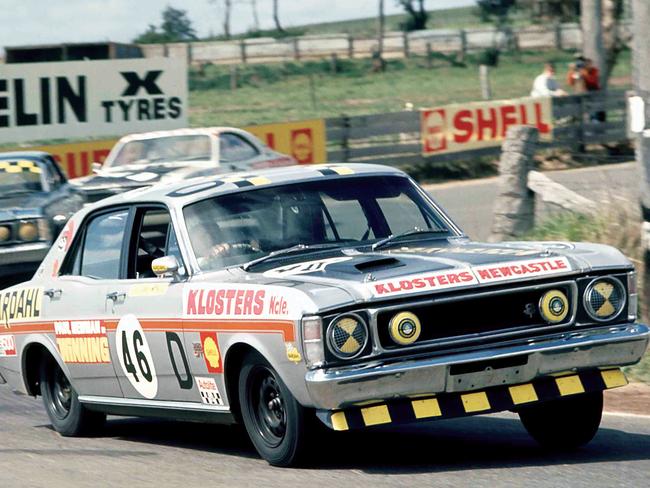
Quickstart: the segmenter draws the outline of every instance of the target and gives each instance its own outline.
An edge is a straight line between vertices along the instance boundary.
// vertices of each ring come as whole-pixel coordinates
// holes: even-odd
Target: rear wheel
[[[42,361],[40,369],[40,387],[46,412],[55,430],[64,436],[77,436],[94,432],[102,426],[106,418],[105,414],[88,410],[79,402],[77,394],[63,371],[53,358],[49,357]]]
[[[252,442],[260,455],[272,465],[281,466],[288,466],[296,463],[306,444],[305,410],[295,399],[272,366],[258,353],[250,353],[244,359],[239,378],[238,391],[243,423]]]
[[[599,427],[601,421],[603,405],[603,392],[593,392],[559,399],[522,408],[518,413],[523,424],[530,435],[541,445],[548,448],[560,450],[567,450],[574,449],[586,444],[593,439]]]

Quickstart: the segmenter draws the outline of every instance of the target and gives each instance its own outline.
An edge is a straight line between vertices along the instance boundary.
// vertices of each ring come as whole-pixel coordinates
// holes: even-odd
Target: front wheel
[[[559,450],[567,450],[574,449],[586,444],[592,440],[598,429],[601,421],[603,405],[603,392],[593,392],[559,399],[522,408],[518,413],[523,424],[530,435],[541,445],[548,448]]]
[[[57,432],[64,436],[77,436],[90,433],[100,428],[106,418],[105,414],[88,410],[80,403],[76,392],[63,371],[53,358],[47,358],[42,361],[40,369],[40,388],[45,408],[52,425]]]
[[[239,376],[238,392],[243,422],[250,438],[259,454],[273,466],[289,466],[295,464],[306,445],[305,410],[295,399],[272,366],[258,353],[251,353],[245,357]]]

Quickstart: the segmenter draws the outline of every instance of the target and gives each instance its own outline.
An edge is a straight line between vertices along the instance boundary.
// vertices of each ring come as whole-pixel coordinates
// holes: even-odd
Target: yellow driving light
[[[591,282],[585,291],[584,298],[584,303],[587,313],[594,319],[598,321],[606,321],[615,318],[621,311],[624,307],[626,302],[626,295],[624,287],[618,279],[611,277],[597,279]]]
[[[391,318],[389,325],[389,332],[392,340],[396,343],[403,346],[413,344],[419,338],[421,331],[421,324],[419,318],[414,314],[410,312],[400,312]]]
[[[565,293],[556,289],[545,292],[540,301],[539,307],[541,315],[548,323],[555,324],[562,322],[567,317],[569,310],[569,302]]]
[[[0,226],[0,242],[4,242],[9,240],[11,235],[11,232],[8,226]]]
[[[368,341],[368,329],[364,320],[359,316],[355,314],[345,314],[334,319],[328,327],[327,336],[327,340],[330,351],[339,359],[351,359],[362,353]]]
[[[21,240],[28,242],[33,241],[37,239],[39,234],[37,225],[33,222],[21,222],[19,226],[18,235]]]

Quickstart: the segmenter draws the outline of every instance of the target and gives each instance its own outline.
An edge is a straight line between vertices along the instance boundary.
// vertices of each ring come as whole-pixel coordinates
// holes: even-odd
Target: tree
[[[515,39],[510,23],[509,15],[511,11],[515,6],[515,0],[477,0],[478,14],[482,21],[487,22],[494,22],[497,32],[504,34],[506,48],[510,49],[514,47]],[[496,37],[494,41],[495,46],[493,50],[498,50]]]
[[[187,15],[186,11],[172,8],[168,6],[162,13],[162,22],[159,28],[151,23],[145,32],[137,36],[133,42],[144,44],[149,43],[179,42],[196,40],[196,34]]]
[[[224,37],[228,40],[231,36],[230,21],[231,16],[232,4],[232,0],[223,0],[223,27]],[[209,4],[215,5],[218,10],[222,10],[221,9],[222,0],[209,0]]]
[[[169,6],[162,12],[162,17],[163,21],[161,25],[161,30],[170,40],[179,41],[188,41],[197,39],[195,30],[193,28],[190,20],[187,16],[187,12],[183,10],[177,9]]]
[[[600,80],[601,88],[604,89],[605,81],[602,75],[605,71],[605,57],[602,30],[602,0],[581,0],[581,25],[583,41],[583,56],[592,60],[593,64],[597,67],[601,74]]]
[[[256,32],[260,30],[260,26],[258,13],[257,4],[257,0],[251,0],[252,13],[253,17],[254,25],[254,31],[257,31]]]
[[[398,0],[398,4],[401,5],[409,16],[405,23],[402,24],[403,30],[407,31],[420,30],[425,29],[428,18],[428,14],[424,7],[424,0],[403,0]],[[416,1],[418,5],[414,5]]]
[[[383,71],[385,67],[383,56],[384,37],[385,21],[384,0],[379,0],[378,7],[377,36],[377,50],[373,54],[373,71]]]
[[[279,0],[273,0],[273,17],[276,28],[279,32],[284,33],[286,32],[280,23],[279,17],[278,4]]]

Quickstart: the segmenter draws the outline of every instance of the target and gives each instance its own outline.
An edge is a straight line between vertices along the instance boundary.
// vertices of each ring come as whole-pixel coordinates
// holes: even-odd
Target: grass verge
[[[230,67],[211,65],[190,71],[190,121],[192,126],[227,125],[241,126],[251,124],[347,115],[359,115],[399,111],[404,109],[406,102],[417,108],[480,100],[481,96],[477,67],[470,58],[461,65],[455,57],[436,57],[430,66],[424,57],[415,56],[408,59],[388,61],[386,72],[372,73],[372,60],[339,60],[334,71],[329,61],[313,61],[266,65],[251,65],[238,68],[238,89],[230,90]],[[555,60],[561,85],[568,65],[572,60],[574,53],[562,51],[523,51],[502,54],[498,68],[491,68],[490,75],[493,99],[503,99],[528,96],[534,79],[545,60]],[[624,52],[614,70],[610,85],[619,88],[629,87],[630,67],[630,53]]]

